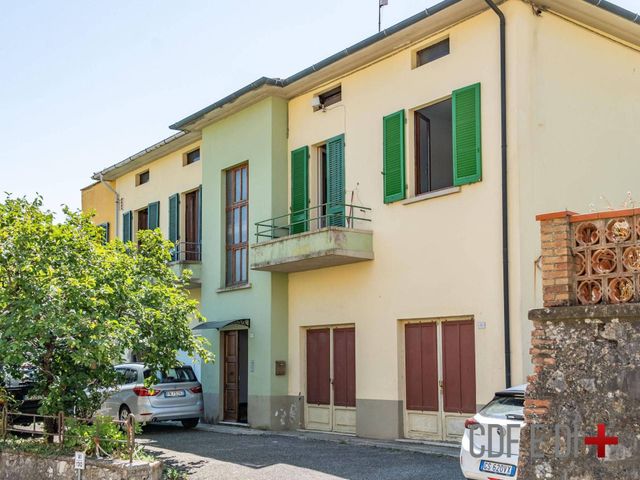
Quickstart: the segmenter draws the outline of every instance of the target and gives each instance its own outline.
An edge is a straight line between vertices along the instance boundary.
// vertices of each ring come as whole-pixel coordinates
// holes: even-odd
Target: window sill
[[[247,284],[238,285],[225,287],[220,288],[216,290],[216,293],[221,293],[230,292],[234,291],[247,289],[252,288],[252,284],[251,283],[247,283]]]
[[[407,205],[435,198],[441,197],[460,192],[462,187],[456,186],[429,192],[407,199],[402,202],[402,205]]]

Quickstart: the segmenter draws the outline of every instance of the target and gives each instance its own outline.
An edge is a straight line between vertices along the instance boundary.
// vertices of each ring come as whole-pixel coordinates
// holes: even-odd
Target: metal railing
[[[51,437],[51,444],[59,447],[61,451],[65,446],[65,442],[72,439],[82,439],[86,440],[86,436],[73,435],[71,424],[81,424],[90,425],[95,422],[96,418],[85,418],[73,416],[66,416],[61,412],[56,415],[45,415],[28,413],[16,411],[11,411],[6,407],[0,407],[0,439],[5,442],[9,433],[21,436],[26,436],[47,438]],[[123,445],[128,457],[129,463],[133,463],[134,458],[141,449],[136,442],[136,423],[134,415],[130,414],[126,421],[109,419],[113,423],[118,425],[126,435],[126,439],[120,439],[95,436],[90,437],[92,444],[89,449],[95,453],[95,458],[110,458],[110,455],[100,446],[107,443]],[[45,426],[46,422],[52,425],[54,432],[46,431]]]
[[[332,226],[351,228],[356,228],[356,222],[371,222],[371,218],[365,217],[372,208],[348,204],[329,204],[325,203],[255,223],[256,229],[256,242],[285,237]]]
[[[201,262],[201,243],[197,242],[177,242],[172,252],[172,262]]]

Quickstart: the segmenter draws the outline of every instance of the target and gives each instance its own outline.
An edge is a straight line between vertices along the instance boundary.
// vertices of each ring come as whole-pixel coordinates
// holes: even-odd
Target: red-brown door
[[[474,324],[472,320],[466,321],[443,322],[442,327],[443,361],[444,412],[475,413],[476,409],[475,374],[475,353]]]
[[[200,260],[200,256],[199,251],[200,247],[198,237],[198,223],[199,219],[198,208],[198,191],[194,191],[189,193],[185,194],[185,244],[184,248],[185,254],[185,260],[190,261],[196,261]]]
[[[437,412],[439,408],[438,371],[437,325],[434,321],[434,323],[422,323],[406,324],[405,329],[405,357],[406,379],[406,401],[408,410]]]
[[[230,331],[226,332],[222,332],[224,351],[224,409],[223,415],[225,420],[237,422],[239,418],[238,400],[239,396],[238,361],[238,331]]]
[[[307,403],[318,405],[330,405],[330,392],[330,330],[326,328],[324,329],[315,329],[307,331]]]
[[[455,440],[460,439],[464,430],[464,420],[476,410],[474,323],[472,319],[462,321],[440,321],[405,324],[405,396],[406,400],[405,413],[405,434],[408,438],[439,440]]]
[[[355,377],[356,373],[355,362],[355,328],[352,327],[348,328],[337,328],[333,330],[334,377],[333,381],[334,397],[334,406],[351,407],[356,407],[356,388]]]

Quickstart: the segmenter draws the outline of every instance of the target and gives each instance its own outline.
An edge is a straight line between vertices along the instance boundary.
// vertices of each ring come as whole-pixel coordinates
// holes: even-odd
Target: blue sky
[[[377,31],[377,0],[291,0],[257,1],[185,0],[180,2],[165,0],[34,0],[13,2],[0,0],[0,190],[31,197],[42,193],[47,207],[59,211],[61,203],[80,208],[80,188],[89,184],[91,174],[132,154],[171,134],[167,126],[263,75],[285,77]],[[434,0],[391,0],[383,12],[383,28],[438,2]],[[618,4],[634,11],[640,11],[640,0],[616,0]]]

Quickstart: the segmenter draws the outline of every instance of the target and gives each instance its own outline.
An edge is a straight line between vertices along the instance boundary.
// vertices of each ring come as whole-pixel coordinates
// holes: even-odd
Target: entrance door
[[[221,332],[222,339],[224,363],[223,370],[224,377],[223,392],[224,403],[223,408],[223,417],[224,421],[241,422],[247,421],[247,350],[247,330],[237,330]]]
[[[439,321],[420,323],[410,323],[405,325],[405,377],[406,381],[405,396],[405,436],[409,438],[437,440],[459,440],[464,432],[464,420],[476,411],[475,378],[475,348],[473,319],[462,321]]]
[[[199,228],[199,217],[198,213],[199,209],[198,202],[198,190],[185,194],[185,244],[184,248],[185,252],[185,260],[190,261],[200,261],[200,251],[199,236],[198,232]]]
[[[306,408],[305,416],[306,422],[306,428],[310,429],[341,432],[346,433],[355,433],[356,418],[355,387],[355,327],[337,327],[332,328],[313,329],[307,330],[307,384],[305,404]]]

